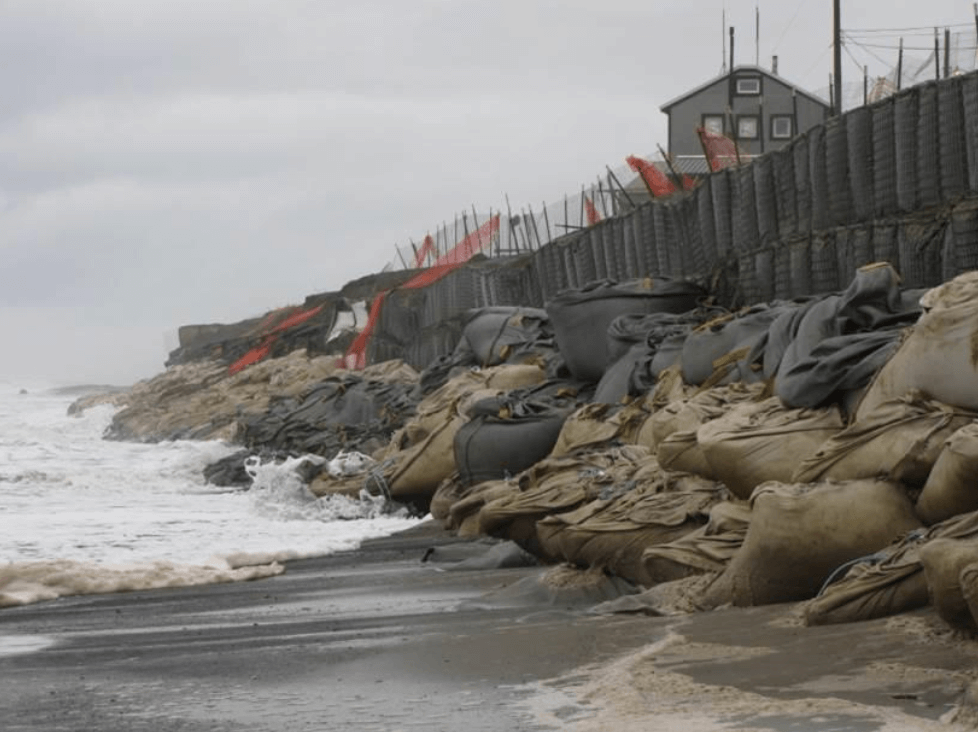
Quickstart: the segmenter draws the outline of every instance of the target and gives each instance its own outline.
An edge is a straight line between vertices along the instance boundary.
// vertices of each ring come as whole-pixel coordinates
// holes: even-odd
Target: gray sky
[[[643,155],[666,143],[666,123],[658,106],[721,72],[724,10],[737,31],[737,63],[755,62],[755,1],[567,0],[0,0],[0,301],[1,375],[125,383],[158,373],[181,323],[238,321],[378,270],[394,256],[394,244],[404,245],[474,204],[480,211],[505,206],[505,192],[515,206],[558,200],[634,153]],[[761,1],[760,64],[778,54],[780,75],[814,92],[826,87],[831,66],[831,0]],[[843,0],[843,27],[854,29],[972,24],[972,2],[946,0],[912,4]],[[893,35],[860,36],[864,48],[849,44],[843,70],[854,78],[863,62],[881,74],[896,42]]]

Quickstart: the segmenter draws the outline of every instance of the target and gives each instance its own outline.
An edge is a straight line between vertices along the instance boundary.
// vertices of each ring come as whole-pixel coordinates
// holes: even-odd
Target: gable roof
[[[797,93],[827,108],[831,105],[825,100],[792,84],[781,77],[770,72],[762,67],[753,65],[742,65],[734,67],[731,71],[722,73],[662,105],[659,110],[667,114],[670,108],[709,87],[728,78],[735,73],[746,71],[752,73],[756,73],[772,79],[790,88]]]

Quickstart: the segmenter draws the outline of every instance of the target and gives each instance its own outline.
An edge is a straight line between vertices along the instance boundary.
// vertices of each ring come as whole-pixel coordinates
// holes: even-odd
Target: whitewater
[[[180,441],[146,444],[105,441],[101,438],[116,408],[106,405],[90,408],[77,417],[66,413],[78,394],[50,385],[0,379],[0,607],[26,604],[64,596],[258,579],[285,572],[284,561],[325,555],[357,547],[364,539],[392,534],[418,522],[404,514],[389,515],[380,501],[354,501],[342,497],[314,498],[295,473],[297,460],[257,466],[249,490],[221,488],[204,483],[201,470],[207,465],[240,449],[221,441]]]

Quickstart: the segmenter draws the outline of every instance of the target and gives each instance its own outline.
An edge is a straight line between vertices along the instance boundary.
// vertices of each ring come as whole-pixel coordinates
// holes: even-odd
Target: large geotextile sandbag
[[[920,526],[903,486],[878,479],[812,484],[769,483],[756,488],[751,499],[752,515],[743,545],[706,594],[703,604],[715,607],[729,602],[740,607],[804,600],[815,596],[829,575],[843,563],[879,550]]]
[[[536,308],[494,306],[470,310],[467,314],[459,347],[466,346],[471,350],[477,363],[482,367],[497,365],[507,360],[516,349],[536,345],[552,345],[553,337],[547,314],[544,310]]]
[[[835,570],[815,598],[806,603],[803,614],[807,625],[817,625],[855,622],[897,614],[925,606],[929,603],[928,589],[918,551],[930,541],[938,538],[959,539],[978,539],[978,513],[971,512],[954,517],[929,528],[909,532],[901,540],[867,556],[845,563]]]
[[[750,505],[746,501],[728,500],[716,504],[709,510],[709,519],[705,525],[680,538],[645,549],[642,556],[643,572],[648,582],[652,584],[676,580],[697,574],[722,571],[740,548],[743,543],[751,517]]]
[[[646,449],[634,446],[629,446],[583,455],[544,459],[509,482],[514,489],[484,504],[478,514],[481,530],[485,534],[513,540],[532,553],[552,560],[558,559],[541,550],[535,526],[539,520],[549,515],[571,510],[606,493],[621,490],[645,466],[650,464],[658,470]]]
[[[607,330],[614,319],[625,314],[681,313],[694,309],[698,300],[706,294],[704,290],[693,283],[661,277],[647,278],[619,283],[609,280],[594,282],[580,289],[565,290],[546,303],[546,309],[554,329],[557,345],[572,375],[583,381],[598,382],[608,365]]]
[[[568,410],[530,401],[492,398],[480,402],[472,408],[470,420],[457,430],[453,444],[455,462],[462,483],[469,484],[505,478],[521,472],[549,454],[556,442]]]
[[[962,513],[978,510],[978,423],[972,422],[953,433],[945,443],[917,500],[916,512],[924,523],[930,525]]]
[[[896,352],[878,373],[858,409],[857,418],[876,409],[880,404],[913,390],[923,390],[941,402],[964,408],[978,410],[978,359],[975,355],[978,342],[978,271],[970,271],[960,275],[923,295],[919,302],[925,310]]]
[[[938,615],[954,629],[969,631],[978,630],[964,594],[960,576],[963,570],[978,563],[978,541],[974,540],[946,539],[933,539],[919,549],[919,556],[927,584],[929,596]]]
[[[686,535],[705,524],[710,507],[725,497],[726,492],[715,483],[687,475],[667,477],[662,473],[657,479],[644,482],[621,494],[591,502],[575,510],[547,517],[538,523],[537,532],[544,550],[578,566],[603,568],[615,575],[643,585],[652,584],[644,571],[642,556],[647,548],[672,541]]]
[[[441,482],[455,472],[456,466],[453,447],[455,434],[465,422],[465,418],[455,415],[449,417],[419,442],[389,458],[394,461],[394,465],[387,478],[391,496],[399,500],[408,501],[429,498]]]
[[[864,413],[851,425],[826,441],[818,451],[801,462],[792,479],[798,482],[815,482],[821,480],[847,480],[880,476],[918,488],[922,488],[948,437],[975,418],[976,413],[948,405],[926,397],[921,392],[910,392],[904,396],[878,405],[873,411]]]
[[[747,500],[755,487],[767,481],[789,482],[800,460],[815,453],[827,439],[844,428],[841,412],[835,407],[816,410],[787,408],[776,396],[759,403],[740,403],[725,415],[700,426],[696,433],[696,438],[716,480],[720,481],[737,497]]]
[[[764,305],[758,305],[740,312],[720,317],[703,324],[690,333],[684,341],[681,362],[683,378],[689,384],[700,385],[705,383],[722,384],[743,381],[763,381],[763,375],[759,369],[753,369],[746,359],[760,340],[766,336],[769,327],[782,312],[781,308]]]

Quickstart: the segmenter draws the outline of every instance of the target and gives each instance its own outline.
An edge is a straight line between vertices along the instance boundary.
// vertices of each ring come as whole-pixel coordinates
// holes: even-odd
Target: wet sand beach
[[[70,598],[0,611],[0,704],[4,730],[416,730],[486,731],[567,729],[746,730],[911,730],[950,729],[937,720],[952,711],[975,674],[978,644],[947,632],[930,609],[889,619],[823,628],[802,628],[791,605],[714,611],[690,616],[590,615],[584,606],[497,593],[499,589],[547,570],[538,567],[440,572],[451,564],[421,560],[432,547],[442,557],[474,555],[488,547],[483,543],[461,544],[431,521],[402,534],[365,543],[358,551],[290,563],[285,575],[251,583]]]

